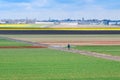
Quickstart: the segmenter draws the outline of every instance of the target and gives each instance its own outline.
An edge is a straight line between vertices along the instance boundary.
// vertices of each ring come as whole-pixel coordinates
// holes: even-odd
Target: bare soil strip
[[[120,61],[120,56],[114,56],[106,54],[102,54],[94,52],[85,51],[73,49],[67,50],[69,49],[63,48],[51,48],[54,49],[62,51],[70,52],[84,55],[89,56],[91,56],[105,59],[109,60]]]
[[[62,45],[60,46],[64,45],[64,46],[68,44],[68,43],[72,45],[120,45],[120,41],[79,41],[67,42],[68,41],[64,42],[62,41],[60,42],[38,42],[40,43],[52,45]]]
[[[39,38],[33,37],[35,38],[28,38],[30,37],[26,38],[19,38],[11,37],[15,39],[27,41],[39,43],[41,44],[42,42],[42,44],[55,45],[60,45],[64,46],[62,45],[66,46],[68,43],[72,45],[120,45],[120,37],[114,36],[110,38],[109,36],[107,37],[108,36],[103,37],[99,36],[101,37],[94,36],[90,37],[91,36],[84,36],[78,37],[80,36],[76,37],[78,36],[71,36],[73,37],[67,36],[69,37],[65,36],[59,36],[61,37],[57,36],[59,37],[55,36],[49,36],[47,37],[43,35],[43,36],[38,37],[40,36],[37,37]]]

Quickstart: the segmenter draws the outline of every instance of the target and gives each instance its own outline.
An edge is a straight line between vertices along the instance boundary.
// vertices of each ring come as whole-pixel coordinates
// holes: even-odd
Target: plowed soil
[[[63,41],[65,42],[62,41],[60,42],[42,42],[43,44],[56,45],[63,45],[63,46],[68,44],[68,43],[72,45],[120,45],[120,41],[77,41],[69,42],[65,41],[67,42]],[[40,43],[41,43],[41,42],[40,41]]]

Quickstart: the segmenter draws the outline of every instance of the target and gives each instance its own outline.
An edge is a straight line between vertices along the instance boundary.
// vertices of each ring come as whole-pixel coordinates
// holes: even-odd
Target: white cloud
[[[30,2],[13,3],[10,3],[0,2],[0,8],[11,8],[7,10],[0,10],[0,17],[3,18],[27,18],[25,17],[33,18],[44,19],[48,19],[49,17],[54,18],[62,19],[67,18],[71,18],[75,19],[84,17],[88,19],[93,18],[105,19],[103,18],[112,19],[119,19],[120,13],[119,15],[120,11],[119,9],[115,10],[113,10],[105,9],[103,6],[99,5],[93,4],[95,0],[80,0],[87,4],[82,5],[70,4],[58,4],[54,1],[56,0],[34,0]],[[48,6],[48,8],[43,8],[47,6]],[[79,3],[79,0],[75,1],[77,2],[78,1]]]

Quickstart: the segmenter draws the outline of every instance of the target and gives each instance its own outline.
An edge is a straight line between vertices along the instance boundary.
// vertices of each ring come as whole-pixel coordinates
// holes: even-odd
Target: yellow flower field
[[[83,31],[81,30],[85,31],[83,30],[89,30],[87,31],[91,30],[89,31],[95,30],[99,30],[97,31],[102,30],[100,31],[105,30],[111,30],[109,31],[113,30],[120,31],[120,28],[25,28],[21,27],[23,28],[0,28],[0,30],[77,30],[75,31],[79,30]]]
[[[40,27],[42,26],[46,26],[43,24],[44,25],[38,24],[40,25],[34,24],[0,24],[0,30],[77,30],[75,31],[79,30],[83,31],[81,30],[85,31],[84,30],[90,31],[89,30],[91,31],[96,30],[94,31],[98,30],[99,32],[99,30],[104,31],[102,30],[107,30],[110,31],[108,30],[112,31],[110,30],[120,31],[120,27],[74,27],[76,28],[72,27],[66,27],[68,28],[60,27]]]
[[[31,26],[29,24],[0,24],[0,27],[24,27]]]

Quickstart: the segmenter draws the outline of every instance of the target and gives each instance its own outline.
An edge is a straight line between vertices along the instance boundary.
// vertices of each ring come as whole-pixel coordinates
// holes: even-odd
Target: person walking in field
[[[68,50],[70,50],[71,46],[69,43],[67,46]]]

